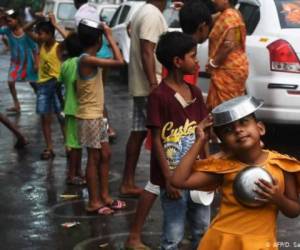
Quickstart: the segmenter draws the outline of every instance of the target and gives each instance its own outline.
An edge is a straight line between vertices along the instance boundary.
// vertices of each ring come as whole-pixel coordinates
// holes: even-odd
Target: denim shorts
[[[41,83],[37,83],[37,95],[36,112],[39,114],[60,113],[61,111],[61,104],[58,97],[57,92],[57,80],[55,79],[51,79],[49,80]]]

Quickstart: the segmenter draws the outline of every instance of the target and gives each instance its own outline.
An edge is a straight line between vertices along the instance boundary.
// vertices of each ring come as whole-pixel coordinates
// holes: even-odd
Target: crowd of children
[[[159,193],[163,217],[162,228],[161,249],[178,249],[185,233],[185,223],[189,222],[191,237],[191,249],[211,250],[216,249],[257,250],[261,249],[270,250],[277,249],[276,238],[276,218],[278,210],[288,217],[297,217],[300,213],[300,204],[298,200],[298,194],[300,182],[300,162],[292,158],[263,149],[261,137],[265,132],[265,127],[254,115],[255,109],[235,119],[219,125],[213,122],[217,115],[214,108],[211,116],[202,96],[201,90],[194,85],[199,69],[197,58],[197,43],[201,43],[207,39],[213,22],[209,10],[203,3],[196,1],[186,1],[180,11],[180,22],[184,32],[167,32],[161,35],[155,46],[156,57],[164,68],[163,78],[159,84],[156,80],[150,81],[147,74],[149,94],[146,99],[147,115],[146,123],[151,139],[150,182],[155,191],[152,193],[146,190],[142,193],[134,223],[125,246],[127,250],[150,249],[142,243],[140,235],[146,216]],[[41,155],[41,159],[47,160],[55,157],[52,140],[51,124],[53,115],[58,118],[65,141],[68,171],[65,183],[75,185],[87,185],[89,197],[85,212],[103,215],[109,215],[127,206],[125,201],[114,199],[110,196],[108,179],[111,151],[109,143],[108,126],[104,105],[105,101],[102,76],[104,69],[123,66],[124,62],[121,52],[113,38],[109,26],[96,21],[84,18],[78,21],[77,32],[68,33],[57,24],[53,14],[49,14],[47,21],[43,15],[36,15],[37,20],[22,26],[17,10],[9,10],[0,15],[1,26],[0,33],[8,38],[11,54],[8,84],[15,105],[7,111],[20,113],[20,103],[17,97],[15,81],[29,81],[36,95],[36,111],[41,119],[41,125],[46,146]],[[257,208],[244,207],[233,195],[233,182],[237,174],[248,165],[257,165],[266,169],[272,175],[273,183],[258,179],[256,186],[257,199],[265,204]],[[189,191],[194,189],[213,190],[218,188],[222,193],[220,210],[210,225],[210,207],[192,201]],[[208,143],[212,129],[221,141],[223,153],[209,156]],[[18,140],[15,147],[21,147],[29,143],[21,132],[0,113],[0,121],[13,131]],[[101,58],[97,57],[104,38],[113,52],[110,58]],[[229,112],[240,99],[226,101],[217,107]],[[82,172],[81,161],[83,147],[87,149],[87,159],[86,174]],[[65,39],[60,43],[55,40],[56,29]],[[227,3],[229,7],[232,1],[226,0],[220,1],[214,0],[215,5]],[[209,60],[210,68],[217,69],[218,65]],[[143,139],[147,135],[143,129]]]

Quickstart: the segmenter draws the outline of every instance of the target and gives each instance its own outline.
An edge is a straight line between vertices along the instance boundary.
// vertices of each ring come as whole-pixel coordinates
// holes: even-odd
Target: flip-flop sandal
[[[112,209],[115,210],[121,210],[125,208],[126,208],[127,205],[125,201],[117,200],[113,200],[112,203],[107,205],[108,206]]]
[[[56,156],[55,155],[53,151],[49,149],[45,149],[41,154],[41,156],[40,156],[42,160],[47,160],[52,159]]]
[[[111,207],[106,206],[102,206],[102,207],[96,209],[92,209],[86,208],[86,212],[89,214],[100,215],[112,215],[115,211],[110,208]]]

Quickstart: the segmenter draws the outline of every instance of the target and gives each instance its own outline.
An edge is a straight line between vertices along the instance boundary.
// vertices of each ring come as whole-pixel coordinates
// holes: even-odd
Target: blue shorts
[[[58,97],[57,92],[57,80],[55,79],[51,79],[49,80],[41,83],[37,83],[37,95],[36,112],[39,114],[60,113],[61,111],[61,104]]]

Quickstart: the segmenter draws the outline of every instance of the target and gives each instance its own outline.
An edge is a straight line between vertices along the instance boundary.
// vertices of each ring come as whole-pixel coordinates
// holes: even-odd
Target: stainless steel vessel
[[[235,196],[236,199],[242,204],[246,206],[253,207],[258,207],[265,204],[255,199],[258,195],[254,190],[260,188],[254,183],[260,179],[264,179],[268,182],[272,183],[272,178],[268,171],[261,167],[257,166],[248,166],[238,173],[234,180],[233,187],[233,192]]]

